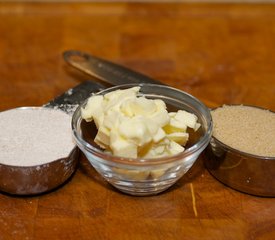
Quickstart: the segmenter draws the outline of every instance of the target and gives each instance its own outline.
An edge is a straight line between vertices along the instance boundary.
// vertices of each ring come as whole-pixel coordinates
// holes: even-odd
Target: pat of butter
[[[146,118],[142,116],[137,116],[139,117],[135,117],[127,119],[120,124],[118,128],[118,132],[121,136],[122,138],[127,139],[128,139],[129,142],[133,142],[135,145],[139,147],[144,145],[152,141],[153,134],[151,133],[149,128],[147,126],[146,122]]]
[[[117,156],[132,158],[142,157],[149,158],[163,157],[173,155],[184,151],[184,146],[188,140],[189,135],[186,131],[188,127],[196,130],[201,126],[197,122],[197,116],[188,112],[181,110],[174,112],[168,113],[165,102],[160,99],[148,99],[142,96],[138,96],[141,87],[134,87],[132,88],[110,92],[104,95],[94,95],[89,98],[85,107],[81,111],[82,118],[88,121],[94,121],[98,131],[95,138],[95,142],[103,149]]]
[[[97,96],[90,97],[87,102],[86,107],[81,109],[81,112],[82,118],[86,120],[86,121],[90,121],[94,120],[95,123],[98,129],[102,123],[104,115],[103,108],[103,96],[99,95],[95,95]]]
[[[125,157],[134,158],[138,157],[137,150],[137,144],[136,146],[133,142],[129,141],[121,136],[118,131],[111,131],[110,138],[110,148],[113,154],[113,155]]]

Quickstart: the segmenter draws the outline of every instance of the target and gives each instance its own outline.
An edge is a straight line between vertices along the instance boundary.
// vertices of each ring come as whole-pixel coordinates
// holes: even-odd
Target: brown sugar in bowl
[[[210,173],[217,179],[224,184],[236,190],[253,195],[268,197],[275,197],[275,185],[273,180],[275,172],[275,156],[274,152],[275,148],[275,113],[268,110],[253,106],[237,105],[224,105],[211,111],[213,122],[213,135],[206,150],[205,164]]]

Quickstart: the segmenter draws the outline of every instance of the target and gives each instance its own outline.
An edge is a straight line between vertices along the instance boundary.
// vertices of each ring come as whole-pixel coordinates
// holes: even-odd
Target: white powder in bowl
[[[28,107],[24,108],[18,108],[0,112],[0,164],[16,166],[33,166],[48,163],[61,158],[68,157],[75,146],[71,134],[71,116],[59,110],[40,107]]]

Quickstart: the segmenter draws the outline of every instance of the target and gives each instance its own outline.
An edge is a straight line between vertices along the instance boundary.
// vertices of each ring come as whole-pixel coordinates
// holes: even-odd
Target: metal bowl
[[[74,145],[72,140],[72,143],[65,156],[59,156],[55,159],[49,159],[49,161],[41,163],[37,162],[32,165],[27,165],[19,164],[19,161],[13,161],[11,164],[5,161],[1,161],[0,166],[0,191],[10,194],[17,195],[32,195],[44,193],[52,190],[63,184],[73,173],[76,169],[78,161],[79,149]],[[60,110],[41,107],[22,107],[20,108],[12,109],[1,112],[4,114],[12,110],[18,111],[18,120],[22,117],[21,113],[28,111],[62,111]],[[29,150],[27,154],[31,156],[31,152],[36,146],[29,143],[25,146],[19,144],[11,136],[12,142],[15,148],[22,149],[27,146]],[[68,128],[69,132],[68,135],[70,135],[70,118],[67,117],[65,112],[61,112],[64,114],[64,119],[68,120]],[[14,160],[20,160],[20,153],[18,156],[14,156]],[[20,121],[14,123],[21,124],[19,130],[24,128]],[[53,141],[46,143],[50,146],[52,144],[58,144]],[[4,126],[0,125],[3,129],[5,126],[6,119],[2,121]],[[5,141],[3,141],[4,146],[1,151],[5,151]],[[31,122],[31,124],[39,124],[36,122]],[[40,154],[47,154],[45,151]],[[47,151],[52,151],[50,147]],[[65,129],[60,128],[62,132]],[[3,153],[2,157],[4,158],[5,154]],[[52,123],[48,120],[50,125]],[[10,150],[7,150],[9,154]]]
[[[264,157],[255,155],[240,151],[231,147],[212,136],[209,144],[206,148],[204,161],[206,167],[213,176],[218,180],[229,187],[230,187],[241,192],[253,195],[265,197],[275,197],[275,186],[274,182],[275,166],[275,157]]]
[[[40,165],[32,166],[12,166],[8,165],[0,164],[0,190],[6,193],[17,195],[32,195],[44,193],[52,190],[63,184],[74,172],[77,166],[79,152],[78,148],[74,148],[68,157],[56,160],[52,162]]]

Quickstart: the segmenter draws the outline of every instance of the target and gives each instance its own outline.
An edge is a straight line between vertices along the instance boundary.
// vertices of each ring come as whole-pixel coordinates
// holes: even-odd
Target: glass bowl
[[[78,146],[98,173],[104,177],[109,183],[121,191],[128,194],[135,195],[151,195],[159,193],[165,190],[171,186],[185,174],[189,170],[203,150],[206,148],[210,140],[212,132],[212,121],[210,111],[204,104],[194,97],[184,92],[168,86],[153,84],[128,84],[112,87],[96,93],[98,95],[103,95],[114,90],[132,88],[130,87],[139,86],[141,95],[151,99],[161,99],[166,103],[168,112],[175,111],[182,109],[195,114],[198,118],[198,122],[202,125],[195,133],[193,130],[189,131],[190,136],[188,143],[185,147],[185,151],[173,156],[157,158],[126,158],[114,156],[104,152],[95,144],[93,140],[96,133],[96,128],[92,129],[91,124],[82,119],[81,114],[81,108],[86,105],[87,100],[82,103],[75,111],[72,118],[72,127],[73,135]]]

